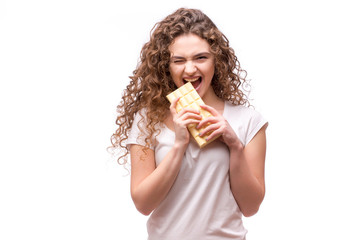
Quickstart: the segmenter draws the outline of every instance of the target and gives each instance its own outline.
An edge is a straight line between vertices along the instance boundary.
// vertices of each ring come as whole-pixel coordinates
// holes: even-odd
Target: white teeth
[[[195,77],[197,78],[184,78],[184,80],[188,82],[192,82],[196,81],[200,79],[200,77]]]

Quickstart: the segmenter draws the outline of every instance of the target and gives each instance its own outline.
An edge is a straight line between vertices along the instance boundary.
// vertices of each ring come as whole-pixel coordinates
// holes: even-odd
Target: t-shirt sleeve
[[[129,149],[129,147],[131,144],[135,144],[143,146],[146,146],[146,140],[145,142],[146,134],[146,121],[144,112],[137,112],[135,115],[127,141],[126,145]],[[154,150],[154,146],[150,144],[149,148]]]
[[[247,128],[247,132],[245,141],[245,145],[247,145],[253,138],[262,127],[265,126],[265,128],[267,128],[268,122],[261,114],[254,110],[253,109],[250,113],[250,117]]]

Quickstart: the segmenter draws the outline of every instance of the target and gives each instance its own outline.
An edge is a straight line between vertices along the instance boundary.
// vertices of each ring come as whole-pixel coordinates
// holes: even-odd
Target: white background
[[[249,240],[275,239],[279,240],[314,239],[360,239],[358,228],[360,211],[359,182],[359,103],[358,95],[360,43],[359,29],[360,15],[355,1],[253,1],[139,1],[91,0],[35,1],[0,0],[0,122],[0,239],[146,239],[146,218],[135,210],[129,194],[129,176],[106,151],[110,137],[115,128],[116,106],[137,62],[142,45],[149,39],[149,33],[154,24],[180,7],[200,8],[213,20],[229,39],[251,81],[253,106],[269,120],[266,174],[267,194],[258,214],[244,220]]]

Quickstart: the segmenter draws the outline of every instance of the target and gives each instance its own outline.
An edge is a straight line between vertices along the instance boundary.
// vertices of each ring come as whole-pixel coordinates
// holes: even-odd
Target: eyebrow
[[[211,55],[211,53],[209,52],[201,52],[196,54],[192,57],[197,57],[203,55]],[[171,59],[183,59],[186,57],[178,56],[172,56]]]

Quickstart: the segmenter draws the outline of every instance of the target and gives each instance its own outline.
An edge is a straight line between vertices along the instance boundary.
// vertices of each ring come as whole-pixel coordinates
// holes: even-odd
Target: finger
[[[207,127],[202,131],[201,131],[199,135],[202,137],[205,137],[206,141],[209,141],[223,134],[223,128],[222,128],[218,126],[211,125]]]
[[[180,97],[177,98],[171,102],[170,106],[170,110],[173,115],[174,115],[178,112],[176,112],[176,107],[178,100],[179,102]]]
[[[184,125],[188,126],[192,124],[196,124],[195,125],[199,123],[199,120],[193,119],[186,119],[188,120],[184,120],[183,123]]]
[[[204,119],[199,123],[199,126],[198,124],[197,129],[199,129],[208,124],[213,124],[219,121],[217,118],[213,117],[208,117]]]
[[[200,105],[200,107],[206,110],[212,114],[214,116],[218,116],[220,115],[216,109],[208,105]]]
[[[220,135],[222,135],[221,131],[220,130],[214,131],[204,139],[207,141],[210,141],[215,138],[219,136]]]
[[[200,120],[195,119],[191,118],[183,120],[179,120],[181,119],[176,120],[175,124],[178,126],[185,127],[189,127],[187,126],[194,124],[192,125],[196,125],[198,124]]]
[[[203,129],[201,131],[199,134],[201,136],[203,136],[210,135],[212,132],[217,131],[220,129],[221,132],[221,126],[218,124],[211,124],[207,126]]]
[[[182,115],[188,112],[193,113],[199,115],[200,115],[200,111],[196,109],[190,108],[183,108],[179,113],[179,115]]]
[[[198,120],[200,123],[200,121],[202,118],[202,116],[198,113],[190,112],[186,112],[182,114],[182,116],[181,114],[179,118],[183,120],[190,119],[190,118]]]

